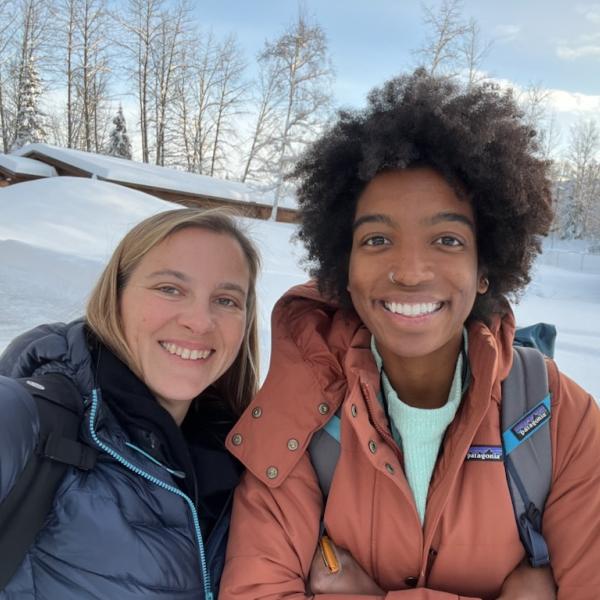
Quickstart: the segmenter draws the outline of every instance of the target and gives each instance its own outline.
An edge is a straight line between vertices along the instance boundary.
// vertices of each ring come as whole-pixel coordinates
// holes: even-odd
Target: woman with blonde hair
[[[44,524],[2,592],[0,598],[214,599],[223,562],[231,496],[241,470],[224,448],[224,440],[236,417],[249,402],[257,386],[258,352],[255,285],[259,266],[258,251],[232,218],[220,212],[188,208],[162,212],[139,223],[120,242],[91,295],[85,318],[68,324],[43,325],[14,339],[0,359],[0,508],[11,494],[31,456],[41,450],[39,405],[18,378],[38,379],[52,376],[65,390],[74,384],[81,397],[82,417],[78,440],[84,454],[91,450],[96,456],[95,465],[87,471],[70,466],[61,480]]]

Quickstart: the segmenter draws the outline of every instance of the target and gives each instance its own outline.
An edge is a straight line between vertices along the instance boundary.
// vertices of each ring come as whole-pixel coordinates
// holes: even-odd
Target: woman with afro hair
[[[265,384],[230,434],[227,446],[248,469],[236,492],[226,566],[220,596],[224,600],[270,599],[371,600],[531,599],[596,600],[600,595],[600,411],[593,398],[546,360],[551,400],[550,436],[552,451],[551,488],[544,508],[542,530],[549,549],[551,570],[526,566],[526,552],[520,540],[503,462],[501,432],[502,382],[511,370],[515,321],[507,299],[516,297],[530,280],[530,269],[552,220],[548,165],[536,156],[535,132],[524,122],[511,94],[488,85],[464,88],[454,81],[418,70],[371,92],[365,110],[340,112],[338,120],[308,151],[295,170],[302,219],[299,234],[307,249],[315,281],[292,289],[276,305],[272,320],[272,360]],[[330,423],[334,414],[340,419],[339,455],[328,492],[322,493],[308,449],[312,438]],[[478,460],[477,447],[492,449],[490,460]]]

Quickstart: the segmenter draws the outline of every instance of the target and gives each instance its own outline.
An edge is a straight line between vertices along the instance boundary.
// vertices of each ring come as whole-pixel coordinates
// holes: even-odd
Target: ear
[[[488,291],[489,287],[489,280],[485,275],[481,274],[480,274],[478,279],[477,292],[480,294],[484,294]]]

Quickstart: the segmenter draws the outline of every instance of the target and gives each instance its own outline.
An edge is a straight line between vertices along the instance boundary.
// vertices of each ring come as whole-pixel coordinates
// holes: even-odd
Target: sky
[[[556,0],[504,0],[500,2],[487,0],[463,0],[463,12],[466,19],[474,18],[480,26],[483,39],[491,41],[492,45],[483,65],[489,75],[522,88],[535,83],[552,90],[551,106],[565,138],[569,127],[579,116],[600,118],[600,2]],[[306,12],[322,26],[328,37],[331,56],[336,73],[334,90],[336,105],[361,106],[368,91],[398,73],[414,67],[418,61],[413,51],[422,45],[426,35],[421,4],[412,0],[305,0]],[[196,18],[203,27],[210,28],[220,37],[234,32],[248,57],[256,56],[267,39],[273,39],[292,21],[297,12],[297,0],[223,0],[219,2],[194,2]],[[441,0],[427,2],[432,6],[440,6]]]
[[[86,298],[103,265],[122,236],[142,218],[163,210],[172,209],[174,205],[138,191],[104,181],[65,177],[54,177],[14,185],[0,190],[0,203],[4,206],[0,232],[0,332],[0,353],[14,336],[40,323],[72,320],[83,313]],[[600,257],[576,253],[577,248],[555,240],[549,240],[549,245],[535,267],[532,282],[515,310],[518,324],[527,325],[544,320],[557,326],[556,360],[561,369],[600,400],[600,373],[598,369],[600,354]],[[275,301],[290,287],[307,279],[302,263],[303,249],[294,239],[295,225],[248,219],[244,223],[260,249],[263,268],[257,284],[262,376],[266,374],[270,350],[270,314]]]

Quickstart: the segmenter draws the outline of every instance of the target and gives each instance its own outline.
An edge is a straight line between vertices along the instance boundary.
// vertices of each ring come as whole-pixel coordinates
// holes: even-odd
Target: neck
[[[455,372],[457,360],[462,346],[462,333],[460,338],[444,347],[425,357],[400,357],[380,350],[386,375],[399,398],[405,403],[416,408],[431,409],[439,408],[447,403]]]
[[[171,402],[162,398],[157,396],[157,400],[160,405],[169,413],[177,425],[179,427],[180,427],[188,411],[191,404],[191,400],[189,403],[185,402]]]

